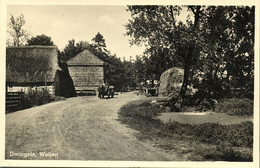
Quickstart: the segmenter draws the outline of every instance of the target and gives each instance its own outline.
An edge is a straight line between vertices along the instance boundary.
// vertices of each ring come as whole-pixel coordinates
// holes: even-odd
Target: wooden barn
[[[78,54],[74,57],[68,60],[67,63],[69,72],[74,84],[75,89],[77,93],[81,93],[84,91],[86,92],[90,91],[94,91],[94,94],[95,93],[99,85],[104,82],[104,71],[103,64],[105,63],[96,56],[89,51],[88,50],[84,50]]]
[[[56,71],[59,69],[58,60],[58,50],[56,46],[24,46],[20,47],[7,47],[6,52],[6,92],[22,92],[26,93],[30,89],[34,90],[44,88],[48,88],[49,92],[54,94],[54,79]]]

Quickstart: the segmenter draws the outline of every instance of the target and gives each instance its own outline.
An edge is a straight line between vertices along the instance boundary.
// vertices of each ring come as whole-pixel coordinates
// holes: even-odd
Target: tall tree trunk
[[[191,42],[189,46],[188,51],[186,56],[184,56],[184,75],[183,82],[180,93],[179,97],[179,101],[181,105],[181,107],[183,107],[188,84],[189,83],[190,71],[192,68],[192,63],[195,59],[194,58],[194,50],[195,44]],[[199,20],[201,11],[200,10],[201,6],[190,6],[190,8],[192,11],[194,15],[194,20],[193,31],[196,31],[199,27]]]
[[[229,97],[230,93],[230,82],[229,77],[230,79],[230,72],[229,67],[228,65],[227,72],[227,82],[226,91],[226,95],[228,95]]]
[[[196,59],[194,59],[195,54],[194,53],[194,49],[195,45],[191,39],[188,49],[188,52],[186,53],[182,56],[184,61],[184,74],[183,81],[182,85],[181,90],[177,99],[173,100],[171,103],[174,109],[177,109],[179,112],[184,105],[184,102],[188,84],[189,82],[189,78],[191,74],[192,66],[193,62],[195,62]],[[189,6],[189,7],[192,11],[194,15],[194,20],[193,31],[196,31],[199,27],[199,22],[201,10],[200,11],[201,6]],[[175,20],[173,14],[173,8],[171,5],[171,11],[172,23],[174,28],[176,27],[175,22]]]
[[[184,68],[184,73],[183,82],[179,96],[179,102],[181,106],[182,107],[183,107],[185,98],[185,95],[186,93],[189,80],[190,66],[190,64],[189,63],[185,63]]]
[[[178,99],[179,99],[178,102],[179,102],[181,107],[183,107],[186,93],[188,84],[189,84],[189,79],[191,74],[190,70],[191,72],[192,66],[192,60],[193,56],[194,44],[191,44],[189,47],[188,51],[186,56],[183,57],[185,58],[184,65],[184,74],[183,81],[180,93]]]

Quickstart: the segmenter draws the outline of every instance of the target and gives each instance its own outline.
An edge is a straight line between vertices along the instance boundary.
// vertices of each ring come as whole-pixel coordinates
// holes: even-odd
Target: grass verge
[[[119,112],[119,120],[130,127],[141,132],[136,136],[141,140],[148,140],[152,141],[165,150],[173,150],[179,152],[180,156],[185,154],[188,160],[213,160],[236,161],[252,161],[253,128],[253,122],[246,122],[234,125],[223,125],[212,123],[199,124],[197,125],[183,124],[173,121],[166,123],[166,124],[155,117],[166,109],[158,104],[152,104],[147,101],[141,101],[139,100],[126,105],[121,108]]]
[[[246,98],[233,98],[229,99],[222,99],[217,105],[216,103],[215,111],[218,112],[222,112],[226,113],[230,115],[243,116],[253,116],[254,109],[253,100]]]

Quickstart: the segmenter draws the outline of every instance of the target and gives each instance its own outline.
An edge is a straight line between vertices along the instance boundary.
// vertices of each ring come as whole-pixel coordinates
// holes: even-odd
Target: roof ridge
[[[101,61],[103,65],[104,61],[99,58],[90,51],[87,49],[85,49],[73,57],[66,61],[68,65],[72,64],[70,65],[74,65],[76,64],[72,62],[77,59],[77,57],[81,56],[82,54],[86,53],[91,57],[95,56],[93,57],[98,61],[96,62],[97,61],[87,63],[90,64],[95,64],[100,65],[100,63]],[[83,65],[82,61],[81,63],[78,64]]]
[[[56,46],[50,46],[36,45],[32,45],[28,46],[10,46],[5,48],[51,48],[58,49],[58,47]]]

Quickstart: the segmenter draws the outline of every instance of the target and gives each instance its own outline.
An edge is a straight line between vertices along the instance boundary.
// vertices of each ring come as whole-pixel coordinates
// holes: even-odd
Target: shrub
[[[252,116],[253,114],[253,100],[251,100],[247,98],[240,98],[242,99],[236,98],[232,98],[230,99],[224,99],[219,102],[215,107],[215,112],[221,112],[226,113],[230,115],[245,116]]]
[[[202,99],[197,106],[196,110],[197,109],[199,111],[207,111],[213,109],[214,105],[214,102],[210,99]]]
[[[187,96],[186,95],[185,100],[183,105],[185,106],[196,107],[196,110],[199,111],[204,111],[213,110],[217,101],[216,99],[208,97],[202,94],[200,93],[202,92],[197,92],[195,95],[191,96]]]
[[[32,89],[27,92],[29,93],[24,94],[24,95],[21,100],[21,108],[28,108],[33,106],[34,105],[40,105],[48,103],[52,101],[53,100],[54,100],[53,96],[49,93],[47,89],[37,90],[32,90]]]

